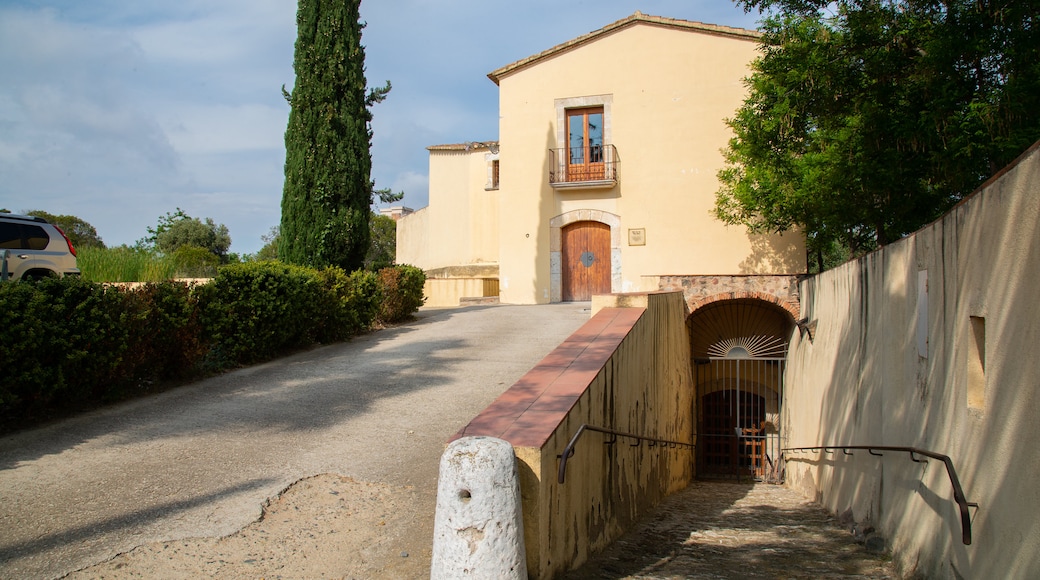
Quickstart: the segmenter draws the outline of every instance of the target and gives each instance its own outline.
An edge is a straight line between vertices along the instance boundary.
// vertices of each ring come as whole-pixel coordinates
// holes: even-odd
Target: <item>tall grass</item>
[[[83,279],[93,282],[156,282],[174,278],[177,270],[177,261],[171,257],[165,257],[144,249],[121,246],[113,248],[84,247],[77,249],[77,264],[82,274]]]

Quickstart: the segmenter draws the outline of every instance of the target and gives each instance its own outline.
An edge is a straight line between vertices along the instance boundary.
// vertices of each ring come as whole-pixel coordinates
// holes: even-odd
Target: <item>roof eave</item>
[[[568,51],[593,41],[602,36],[639,23],[681,29],[757,42],[762,37],[760,32],[752,30],[671,18],[647,15],[637,11],[632,15],[531,56],[514,62],[488,73],[487,77],[498,86],[503,77],[561,53]]]

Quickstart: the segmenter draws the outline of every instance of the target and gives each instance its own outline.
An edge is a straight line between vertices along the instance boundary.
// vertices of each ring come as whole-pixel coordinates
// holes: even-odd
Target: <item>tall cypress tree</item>
[[[290,263],[319,267],[335,265],[351,271],[361,267],[369,245],[369,219],[373,185],[370,180],[371,105],[382,100],[390,89],[390,84],[368,92],[364,69],[364,48],[361,44],[360,0],[299,0],[297,16],[298,36],[295,46],[294,69],[297,77],[292,93],[283,92],[291,107],[285,139],[286,149],[285,176],[278,257]]]

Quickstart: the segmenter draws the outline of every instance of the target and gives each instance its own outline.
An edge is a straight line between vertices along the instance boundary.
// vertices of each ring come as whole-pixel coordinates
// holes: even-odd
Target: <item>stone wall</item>
[[[759,299],[778,305],[790,313],[795,321],[800,319],[799,291],[798,286],[799,276],[795,275],[671,275],[650,277],[643,284],[655,285],[662,291],[681,291],[691,312],[707,304],[718,301],[745,298]]]

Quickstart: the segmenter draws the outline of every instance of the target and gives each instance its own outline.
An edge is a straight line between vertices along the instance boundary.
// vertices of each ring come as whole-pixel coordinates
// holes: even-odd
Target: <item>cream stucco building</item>
[[[671,284],[696,285],[706,277],[724,284],[714,291],[750,295],[779,285],[789,289],[790,275],[806,272],[804,241],[799,234],[755,236],[742,227],[726,226],[712,216],[723,149],[732,135],[724,120],[732,116],[746,95],[743,81],[756,54],[758,32],[653,16],[637,14],[489,73],[488,77],[500,87],[500,141],[430,146],[430,206],[399,220],[397,262],[416,265],[429,272],[428,305],[458,305],[460,297],[498,295],[504,303],[527,304],[590,299],[592,295],[657,289]],[[771,301],[783,305],[784,296]]]
[[[660,372],[667,380],[647,382],[643,355],[610,364],[631,374],[631,385],[602,378],[604,409],[616,409],[619,416],[570,418],[526,452],[555,464],[557,442],[573,435],[569,421],[611,425],[627,432],[669,432],[676,441],[696,437],[696,455],[687,457],[683,474],[657,490],[673,490],[695,472],[698,477],[769,476],[782,445],[779,417],[788,339],[800,315],[797,282],[806,269],[805,239],[799,234],[753,235],[744,227],[727,226],[712,216],[724,149],[733,134],[726,124],[747,95],[744,81],[757,54],[759,34],[753,31],[637,14],[494,71],[487,76],[499,86],[499,141],[430,146],[430,205],[398,221],[397,262],[416,265],[427,271],[427,306],[455,306],[467,299],[489,299],[517,305],[575,301],[636,300],[629,292],[682,291],[671,313],[684,312],[681,320],[642,329],[649,336],[689,333],[683,339],[648,349],[645,357],[654,358],[668,352],[682,360]],[[526,513],[528,564],[535,577],[549,577],[569,561],[553,550],[574,551],[575,545],[538,541],[552,517],[537,516]],[[644,504],[652,504],[657,492],[616,511],[617,520],[579,549],[601,549]],[[677,399],[664,401],[641,393],[648,383],[659,386],[688,373]],[[646,424],[648,405],[672,419]],[[553,484],[541,477],[542,497],[553,497]],[[529,500],[530,509],[549,509],[538,500]],[[491,416],[510,417],[508,410],[492,409]],[[519,412],[540,407],[525,399]],[[606,394],[631,391],[632,399]],[[641,495],[654,486],[636,483]]]
[[[498,296],[502,302],[526,304],[592,299],[593,319],[459,433],[499,437],[512,442],[522,469],[526,560],[532,578],[551,578],[605,547],[661,497],[695,478],[746,477],[784,482],[833,510],[879,532],[902,572],[942,578],[1035,578],[1040,567],[1040,526],[1035,515],[1038,456],[1031,443],[1037,433],[1039,367],[1028,353],[1040,336],[1034,297],[1039,280],[1040,142],[942,218],[902,240],[820,275],[805,277],[804,239],[797,235],[753,237],[743,228],[724,226],[711,215],[729,131],[725,123],[745,98],[743,80],[756,53],[757,32],[637,14],[488,74],[500,89],[500,141],[430,147],[430,206],[399,221],[398,259],[429,271],[431,304],[456,305],[461,297]],[[588,425],[696,446],[680,454],[662,454],[594,439],[575,455],[572,475],[557,478],[558,458],[570,457],[565,447]]]

